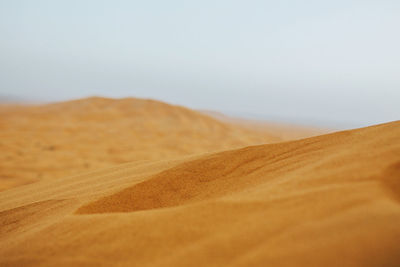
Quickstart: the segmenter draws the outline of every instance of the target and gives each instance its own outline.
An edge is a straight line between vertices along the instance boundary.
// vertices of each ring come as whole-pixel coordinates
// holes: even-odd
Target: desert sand
[[[294,128],[271,129],[220,120],[189,109],[149,100],[131,99],[116,100],[93,98],[76,101],[36,106],[3,106],[0,111],[1,157],[0,171],[2,191],[0,195],[0,266],[289,266],[400,266],[400,121],[363,128],[318,135],[310,129],[307,139],[304,129],[297,136]]]
[[[225,150],[251,145],[275,142],[315,135],[321,133],[316,129],[303,131],[298,127],[288,129],[264,124],[255,126],[244,123],[225,120],[218,120],[186,108],[157,101],[131,98],[121,99],[110,99],[98,97],[52,104],[23,106],[9,105],[0,105],[0,191],[9,188],[49,178],[54,179],[129,162],[178,158],[185,155]],[[285,136],[290,132],[292,136]]]

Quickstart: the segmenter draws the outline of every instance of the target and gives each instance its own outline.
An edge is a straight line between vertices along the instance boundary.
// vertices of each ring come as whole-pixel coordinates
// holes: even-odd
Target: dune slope
[[[19,106],[0,106],[0,190],[49,178],[53,179],[134,161],[170,159],[192,154],[223,150],[258,144],[275,142],[284,140],[265,130],[248,128],[223,122],[189,109],[156,101],[132,98],[112,99],[95,97],[84,99],[45,105]]]
[[[0,193],[0,265],[91,266],[116,264],[122,266],[359,266],[400,266],[400,192],[399,188],[400,160],[400,121],[390,123],[282,143],[253,146],[211,154],[150,162],[135,162],[63,179],[47,180],[6,191]]]

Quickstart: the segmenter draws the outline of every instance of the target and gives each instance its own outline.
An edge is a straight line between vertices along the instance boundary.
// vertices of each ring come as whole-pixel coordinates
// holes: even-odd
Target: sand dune
[[[285,123],[274,121],[266,121],[254,119],[233,117],[219,112],[212,111],[202,110],[202,113],[217,119],[223,122],[226,122],[233,125],[238,125],[238,126],[247,128],[252,131],[256,130],[264,132],[269,134],[272,136],[278,137],[281,141],[302,139],[305,138],[324,134],[335,131],[333,129],[323,128],[322,127],[318,128],[314,127],[295,124]]]
[[[189,153],[178,157],[160,157],[147,161],[137,161],[61,179],[44,179],[35,183],[0,192],[0,265],[83,266],[108,266],[112,264],[123,266],[400,266],[400,193],[399,189],[400,169],[400,121],[390,123],[292,141],[246,147],[219,152],[193,155]],[[206,123],[215,123],[207,117]]]
[[[224,150],[251,145],[276,142],[304,136],[284,136],[275,128],[267,126],[263,128],[247,126],[219,120],[189,109],[156,101],[131,98],[121,99],[94,98],[44,105],[24,106],[6,105],[0,106],[0,190],[49,178],[54,179],[129,162],[148,160],[170,159],[192,154]],[[294,134],[298,131],[293,127],[284,131]],[[310,136],[317,131],[309,131],[306,136]]]

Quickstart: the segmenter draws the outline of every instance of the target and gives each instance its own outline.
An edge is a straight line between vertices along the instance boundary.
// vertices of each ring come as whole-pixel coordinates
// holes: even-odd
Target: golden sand
[[[186,108],[155,101],[131,98],[116,100],[96,97],[92,98],[53,104],[32,106],[0,106],[0,190],[49,178],[54,179],[129,162],[148,160],[170,159],[192,154],[224,150],[257,144],[268,143],[284,140],[276,130],[251,128],[217,120]]]
[[[36,152],[36,161],[27,161],[31,174],[40,169],[45,177],[33,183],[0,192],[0,266],[38,265],[43,266],[330,266],[400,266],[400,121],[360,129],[338,132],[299,140],[280,142],[279,137],[268,135],[264,132],[216,120],[188,109],[142,100],[126,100],[114,101],[109,117],[88,112],[100,108],[104,100],[108,103],[104,109],[108,110],[110,100],[92,99],[44,106],[6,109],[1,112],[9,117],[1,121],[2,147],[8,148],[2,155],[20,150],[27,154]],[[67,176],[63,168],[71,168],[88,159],[93,167],[89,171],[77,168],[72,171],[82,174]],[[3,164],[0,171],[14,174],[16,179],[27,172],[19,172],[18,164]],[[56,146],[53,157],[35,147],[36,140]],[[31,147],[27,140],[13,140],[16,134],[29,136],[37,130],[38,134]],[[122,142],[130,135],[118,129],[130,130],[137,139],[131,147]],[[133,108],[124,117],[121,106],[132,101],[142,106]],[[112,157],[119,157],[131,163],[117,164]],[[82,114],[88,114],[87,124],[82,122]],[[115,153],[106,154],[109,148],[116,149]],[[64,116],[65,120],[56,121],[57,116]],[[112,130],[95,137],[97,132]],[[75,135],[66,133],[68,126]],[[49,133],[52,127],[57,129],[54,134]],[[19,133],[17,126],[26,129]],[[274,144],[250,145],[265,142]]]

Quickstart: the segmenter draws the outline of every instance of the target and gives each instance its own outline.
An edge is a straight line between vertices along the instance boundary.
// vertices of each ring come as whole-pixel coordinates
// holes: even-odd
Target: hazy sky
[[[321,1],[294,0],[288,1],[220,1],[216,0],[186,1],[98,1],[59,1],[55,0],[39,1],[0,0],[0,96],[50,101],[97,95],[116,97],[132,96],[158,99],[195,108],[219,110],[231,113],[268,119],[339,125],[360,126],[400,119],[400,0],[353,1],[349,0]]]

